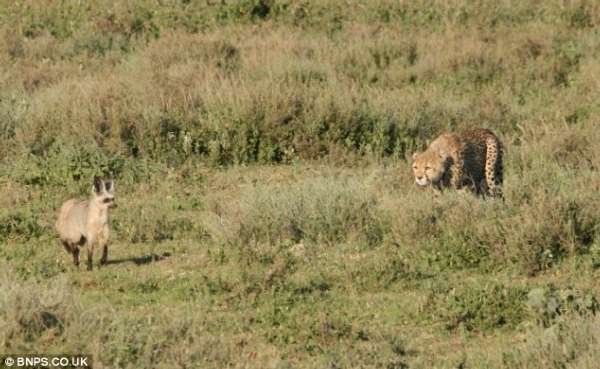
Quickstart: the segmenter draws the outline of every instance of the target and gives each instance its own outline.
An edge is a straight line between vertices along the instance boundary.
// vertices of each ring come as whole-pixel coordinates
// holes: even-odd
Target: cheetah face
[[[413,163],[412,168],[416,184],[421,187],[432,185],[437,185],[442,179],[446,171],[446,158],[437,152],[426,151],[426,152],[419,154],[413,154]]]

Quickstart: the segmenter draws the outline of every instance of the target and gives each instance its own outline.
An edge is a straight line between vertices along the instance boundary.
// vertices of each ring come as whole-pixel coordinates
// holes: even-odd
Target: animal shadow
[[[105,265],[118,264],[127,263],[131,262],[138,266],[147,264],[160,261],[165,259],[171,256],[171,253],[165,252],[160,255],[153,253],[146,255],[138,257],[125,258],[121,259],[108,260]]]

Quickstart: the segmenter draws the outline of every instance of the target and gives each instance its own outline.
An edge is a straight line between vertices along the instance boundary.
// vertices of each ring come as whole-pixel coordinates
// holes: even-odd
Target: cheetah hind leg
[[[498,154],[497,159],[495,163],[494,174],[495,174],[494,179],[494,184],[493,195],[498,198],[504,200],[504,197],[502,189],[503,179],[503,148],[500,146],[498,150]]]
[[[502,158],[503,154],[501,145],[495,137],[488,137],[486,141],[487,150],[486,154],[485,175],[485,189],[484,193],[492,197],[503,198],[501,188],[503,180],[503,165]]]

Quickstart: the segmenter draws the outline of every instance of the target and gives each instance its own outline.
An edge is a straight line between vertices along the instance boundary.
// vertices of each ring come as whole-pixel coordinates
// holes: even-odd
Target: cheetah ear
[[[418,155],[419,154],[415,152],[415,153],[412,154],[412,159],[415,160],[416,160],[416,159]]]

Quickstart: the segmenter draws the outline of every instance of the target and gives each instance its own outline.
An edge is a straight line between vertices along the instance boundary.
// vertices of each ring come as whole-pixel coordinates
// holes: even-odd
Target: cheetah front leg
[[[436,198],[440,197],[443,191],[442,185],[438,183],[431,185],[431,192],[433,197]]]
[[[451,186],[457,190],[459,190],[463,189],[464,185],[463,180],[463,169],[462,165],[458,162],[453,165],[451,172],[450,182],[450,186]]]

